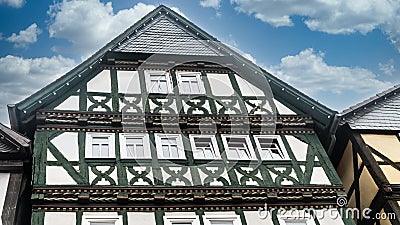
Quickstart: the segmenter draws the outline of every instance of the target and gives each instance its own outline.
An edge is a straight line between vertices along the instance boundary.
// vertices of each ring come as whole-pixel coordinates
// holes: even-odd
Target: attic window
[[[193,157],[196,159],[218,159],[221,157],[220,156],[216,141],[215,136],[211,135],[190,135],[190,140],[192,147]]]
[[[145,71],[146,81],[147,85],[147,89],[149,93],[171,93],[172,91],[172,84],[171,82],[169,73],[164,71]]]
[[[237,160],[249,160],[256,159],[256,157],[250,141],[249,137],[244,135],[231,135],[233,136],[224,135],[223,137],[222,135],[226,154],[228,159]]]
[[[90,132],[86,134],[86,139],[85,154],[87,158],[115,158],[115,152],[114,147],[115,143],[114,134],[112,133],[94,133]]]
[[[170,134],[156,134],[155,138],[157,147],[158,157],[161,159],[185,159],[185,155],[181,136],[180,135]]]
[[[121,158],[132,159],[146,159],[151,158],[150,154],[149,139],[147,134],[122,133],[120,133],[121,153]]]
[[[204,86],[201,79],[201,73],[197,72],[177,72],[177,77],[179,85],[179,90],[181,94],[204,94],[205,92]]]
[[[276,135],[258,135],[260,136],[255,136],[255,141],[261,157],[264,160],[288,160],[287,152],[285,147],[280,136]]]

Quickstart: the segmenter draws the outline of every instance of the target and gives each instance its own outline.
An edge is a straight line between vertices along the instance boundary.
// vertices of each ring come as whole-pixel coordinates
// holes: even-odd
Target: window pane
[[[134,138],[128,137],[130,138],[126,138],[126,143],[129,144],[141,144],[143,143],[143,139],[141,138]]]
[[[204,154],[205,158],[215,158],[213,151],[211,148],[204,148]]]
[[[167,83],[167,81],[159,81],[158,93],[159,92],[165,93],[168,92]]]
[[[302,221],[286,221],[285,224],[288,225],[306,225],[306,222]]]
[[[164,145],[162,146],[163,156],[165,158],[170,158],[169,146],[168,145]]]
[[[173,146],[170,146],[171,153],[171,157],[174,158],[179,158],[178,147],[175,145],[171,145]]]
[[[98,144],[93,144],[92,147],[92,157],[100,157],[100,145]]]
[[[143,145],[137,145],[136,148],[136,157],[139,158],[143,158],[145,157],[144,153],[144,149]]]
[[[95,144],[107,144],[108,142],[108,137],[92,137],[92,143]]]
[[[181,87],[181,92],[184,93],[191,93],[190,89],[190,85],[189,82],[185,82],[187,81],[183,82],[182,80]]]
[[[127,153],[127,157],[134,158],[135,156],[134,149],[134,145],[127,145],[126,147]]]
[[[109,157],[109,149],[108,144],[105,144],[101,145],[101,157]]]

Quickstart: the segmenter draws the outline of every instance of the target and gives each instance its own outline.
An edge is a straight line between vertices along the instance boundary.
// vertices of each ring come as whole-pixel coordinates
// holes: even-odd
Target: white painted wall
[[[239,88],[243,96],[263,96],[265,95],[264,92],[249,82],[237,75],[235,75],[236,80],[239,86]],[[265,80],[265,85],[269,85],[266,79]],[[273,97],[271,96],[270,96],[271,98]]]
[[[47,166],[46,169],[46,185],[76,185],[76,183],[63,167],[59,166]]]
[[[128,224],[133,224],[150,225],[156,225],[155,216],[153,212],[127,212],[128,222]]]
[[[54,108],[57,110],[69,110],[78,111],[79,109],[79,96],[71,96],[66,99],[66,100],[61,103],[56,107]]]
[[[140,94],[141,93],[139,77],[138,71],[117,71],[118,87],[118,93],[138,94]]]
[[[277,113],[281,115],[296,115],[296,113],[277,100],[275,99],[273,99],[274,103],[276,107]]]
[[[63,155],[68,161],[79,161],[79,156],[78,137],[78,133],[76,132],[65,132],[54,138],[51,142]]]
[[[104,70],[98,74],[87,83],[87,91],[90,92],[94,92],[111,93],[111,82],[110,71],[108,70]]]
[[[74,212],[45,212],[44,225],[76,225],[76,213]]]
[[[234,91],[228,76],[228,74],[220,74],[208,73],[207,75],[211,88],[212,94],[216,96],[230,96],[234,94]]]
[[[2,225],[2,222],[1,217],[4,205],[4,204],[6,197],[7,191],[10,175],[10,173],[0,173],[0,225]]]
[[[315,167],[314,166],[313,171],[311,178],[310,184],[318,184],[327,185],[331,185],[331,183],[324,170],[322,167]]]
[[[308,144],[300,140],[293,136],[289,135],[285,135],[286,138],[290,146],[292,151],[295,156],[296,160],[301,161],[306,161],[307,150],[308,148]]]
[[[244,211],[244,213],[246,220],[247,224],[252,225],[262,224],[263,225],[273,225],[272,219],[271,215],[266,213],[266,211],[260,211],[260,213],[257,211]]]

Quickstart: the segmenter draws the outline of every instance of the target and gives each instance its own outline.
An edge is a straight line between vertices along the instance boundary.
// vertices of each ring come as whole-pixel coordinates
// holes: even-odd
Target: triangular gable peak
[[[206,40],[200,38],[198,31],[195,35],[187,29],[182,28],[178,23],[168,16],[168,14],[160,12],[160,16],[151,19],[150,24],[143,24],[143,29],[134,31],[135,34],[129,37],[111,51],[118,52],[152,53],[165,54],[188,55],[217,56],[222,56],[221,52],[206,44]],[[187,24],[185,28],[190,28]]]
[[[367,130],[377,130],[396,131],[400,131],[400,85],[397,85],[372,97],[345,110],[339,114],[340,118],[340,122],[339,125],[345,125],[347,122],[352,129]]]
[[[154,10],[109,43],[85,61],[57,80],[18,104],[9,106],[10,120],[12,127],[17,130],[26,131],[27,124],[34,122],[35,115],[36,111],[44,108],[53,102],[73,93],[77,93],[79,84],[86,82],[97,74],[102,70],[101,65],[104,65],[104,60],[111,60],[109,56],[114,55],[120,56],[133,55],[147,58],[150,53],[214,57],[231,57],[238,65],[249,68],[254,73],[238,74],[256,86],[260,86],[255,80],[260,77],[260,73],[265,76],[269,83],[275,99],[298,114],[303,114],[311,116],[315,120],[316,129],[319,134],[325,133],[334,124],[335,112],[315,101],[284,82],[278,79],[249,61],[240,54],[234,51],[177,13],[164,6],[160,6]]]

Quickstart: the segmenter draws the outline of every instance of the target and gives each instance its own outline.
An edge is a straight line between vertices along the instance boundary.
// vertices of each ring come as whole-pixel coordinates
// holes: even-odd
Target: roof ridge
[[[339,113],[338,116],[343,117],[351,113],[359,110],[374,102],[375,104],[377,101],[386,100],[385,97],[387,97],[392,94],[396,95],[396,91],[400,89],[400,84],[398,84],[394,86],[375,95],[348,108]]]

